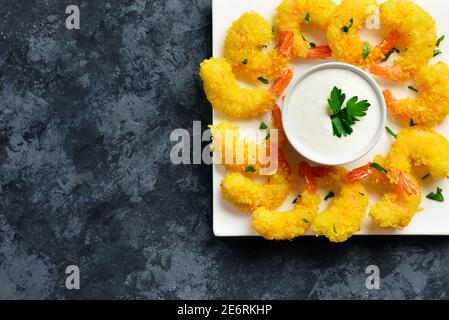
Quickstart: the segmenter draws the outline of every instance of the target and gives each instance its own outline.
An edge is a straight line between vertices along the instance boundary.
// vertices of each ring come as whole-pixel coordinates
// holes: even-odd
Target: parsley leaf
[[[379,164],[375,163],[371,163],[370,166],[377,170],[381,173],[385,175],[386,174],[389,172]]]
[[[342,90],[336,87],[335,86],[331,92],[331,95],[329,99],[328,98],[329,108],[332,115],[336,114],[340,111],[343,104],[346,98],[346,96],[342,91]]]
[[[442,35],[441,37],[437,39],[436,46],[437,47],[439,47],[442,41],[445,39],[445,35]]]
[[[248,63],[248,59],[244,59],[242,62],[242,64],[247,65]]]
[[[269,81],[263,77],[261,76],[257,78],[259,79],[258,80],[264,84],[269,84]]]
[[[349,21],[351,23],[347,26],[343,26],[341,29],[343,32],[348,33],[349,29],[353,26],[353,23],[354,21],[352,17]]]
[[[410,119],[410,124],[409,125],[410,127],[414,127],[417,126],[417,122],[416,124],[413,118]]]
[[[437,193],[433,192],[428,195],[427,196],[428,199],[433,200],[439,202],[444,202],[444,197],[442,193],[442,189],[438,187],[436,192]]]
[[[370,47],[369,43],[365,42],[363,48],[362,54],[363,60],[366,60],[369,55],[370,51]]]
[[[324,198],[325,201],[329,201],[328,200],[335,197],[335,193],[332,191],[330,191],[328,195]]]
[[[259,128],[260,130],[264,130],[268,128],[269,127],[265,124],[266,123],[262,121]]]
[[[398,135],[392,131],[389,127],[384,128],[386,129],[387,133],[396,139],[397,139]]]
[[[400,50],[396,48],[392,48],[385,56],[383,60],[382,58],[382,62],[386,62],[389,58],[394,52],[399,53],[400,53]]]
[[[305,16],[304,19],[305,23],[308,24],[310,23],[310,12],[308,11]]]
[[[251,165],[249,166],[247,166],[245,170],[245,172],[249,172],[252,173],[256,172],[256,170],[255,166]]]
[[[359,118],[366,116],[366,113],[370,105],[367,100],[359,101],[357,96],[353,97],[346,102],[346,107],[342,109],[343,104],[346,98],[346,96],[341,89],[334,87],[328,100],[329,108],[331,115],[331,119],[333,130],[333,134],[338,137],[347,136],[352,134],[353,132],[352,126],[361,119]]]

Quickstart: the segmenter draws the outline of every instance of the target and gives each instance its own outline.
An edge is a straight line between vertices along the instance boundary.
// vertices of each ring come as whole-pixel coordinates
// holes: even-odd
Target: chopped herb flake
[[[417,122],[416,124],[413,118],[412,119],[411,117],[409,126],[412,127],[417,126]]]
[[[258,77],[258,80],[264,84],[269,84],[269,81],[263,77],[261,76],[262,77]]]
[[[248,63],[248,59],[244,59],[242,62],[242,64],[247,65]]]
[[[305,16],[304,19],[305,23],[308,24],[310,23],[310,12],[308,11]]]
[[[249,172],[252,173],[256,172],[256,168],[252,165],[248,166],[247,166],[245,170],[245,172]]]
[[[332,191],[330,191],[328,195],[324,198],[325,201],[329,201],[328,200],[335,197],[335,193]]]
[[[260,130],[264,130],[268,128],[269,127],[265,124],[266,123],[262,121],[259,128]]]
[[[433,200],[439,202],[444,202],[444,197],[442,193],[442,189],[438,187],[436,193],[434,192],[430,193],[427,197],[428,199]]]
[[[400,53],[400,50],[396,48],[394,48],[389,51],[391,52],[388,52],[385,56],[383,60],[382,58],[382,62],[386,62],[389,58],[394,52],[399,53]]]
[[[415,92],[418,92],[418,90],[412,86],[408,86],[408,90],[409,89]]]
[[[362,196],[365,196],[365,194],[361,192],[358,193]]]
[[[353,23],[354,21],[352,17],[349,21],[350,22],[348,26],[344,26],[340,29],[345,33],[348,33],[349,29],[353,26]]]
[[[398,135],[392,131],[389,127],[387,127],[385,128],[387,133],[396,139],[397,139]]]
[[[333,230],[335,234],[337,234],[337,230],[335,225],[333,225]]]
[[[424,176],[423,176],[421,180],[423,181],[429,178],[430,176],[431,178],[431,174],[429,174],[431,173],[427,174]]]
[[[309,223],[309,220],[305,219],[302,220],[307,224]]]
[[[438,49],[435,49],[433,55],[433,57],[435,57],[443,53],[442,52],[442,51]]]
[[[387,174],[388,172],[387,170],[380,165],[376,163],[371,163],[371,167],[372,167],[377,170],[381,173],[383,174]]]
[[[445,35],[442,35],[442,36],[438,38],[436,43],[436,47],[439,47],[441,43],[445,38]]]
[[[363,51],[362,54],[363,60],[366,60],[369,55],[370,51],[370,47],[369,43],[365,42],[363,47]]]
[[[310,48],[315,48],[316,46],[316,44],[312,42],[309,43]]]

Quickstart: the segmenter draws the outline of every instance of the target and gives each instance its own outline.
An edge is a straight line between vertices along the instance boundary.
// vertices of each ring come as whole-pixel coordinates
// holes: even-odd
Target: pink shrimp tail
[[[332,51],[330,47],[328,46],[318,46],[316,47],[307,49],[307,59],[324,59],[332,56]]]
[[[280,33],[279,40],[279,53],[281,57],[286,58],[290,57],[292,53],[293,46],[294,40],[294,33],[290,31],[285,31]]]
[[[379,49],[382,55],[384,56],[390,52],[395,46],[399,40],[400,38],[400,34],[398,30],[392,30],[384,40],[377,46]]]
[[[368,164],[359,168],[355,169],[348,173],[347,178],[348,181],[352,183],[355,182],[362,180],[372,175],[373,173],[372,168],[370,164]]]
[[[312,174],[312,169],[308,163],[309,162],[303,161],[299,163],[299,169],[298,171],[300,176],[304,178],[306,184],[308,189],[312,192],[316,192],[318,188],[318,183],[316,177]]]
[[[419,194],[419,190],[415,182],[408,175],[403,172],[400,172],[394,175],[396,179],[397,183],[401,189],[410,195],[414,195]]]
[[[282,128],[282,112],[279,106],[276,104],[273,108],[271,112],[271,114],[273,125],[275,128],[280,129]]]
[[[279,98],[285,89],[287,88],[291,81],[293,77],[293,71],[290,69],[286,69],[274,83],[270,90],[271,94],[277,98]]]
[[[396,99],[392,93],[389,89],[387,89],[383,91],[383,95],[385,99],[387,107],[391,110],[392,109],[395,107],[397,101],[396,100]]]
[[[403,81],[408,80],[409,76],[397,67],[389,67],[389,68],[377,66],[378,65],[374,65],[369,68],[370,73],[383,78],[395,81]]]

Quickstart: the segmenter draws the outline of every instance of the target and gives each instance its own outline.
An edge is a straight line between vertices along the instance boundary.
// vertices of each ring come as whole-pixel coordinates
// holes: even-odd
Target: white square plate
[[[245,12],[254,11],[273,21],[275,9],[281,1],[277,0],[213,0],[213,56],[218,57],[223,57],[223,49],[226,33],[232,22],[240,17]],[[415,216],[411,224],[403,231],[383,230],[376,227],[368,216],[363,220],[362,229],[357,235],[449,235],[449,201],[443,203],[434,202],[423,197],[422,205],[424,209]],[[220,183],[224,176],[225,172],[219,165],[214,165],[213,172],[213,227],[215,235],[221,237],[244,236],[253,236],[257,235],[251,226],[251,214],[241,212],[223,199],[221,194]],[[433,16],[437,23],[437,32],[439,36],[444,34],[449,37],[449,3],[445,0],[414,0]],[[392,142],[392,138],[385,134],[373,151],[363,159],[347,167],[351,169],[367,163],[378,153],[386,154]],[[437,186],[442,187],[447,201],[449,198],[449,180],[441,181],[435,181],[429,179],[422,185],[424,195],[436,190]],[[291,64],[297,78],[309,68],[323,61],[300,61]],[[229,119],[244,128],[258,128],[262,119],[269,124],[269,114],[264,117],[242,121],[237,121]],[[391,86],[391,83],[378,81],[383,88],[389,87],[399,97],[409,96],[413,94],[406,86]],[[449,39],[445,39],[440,47],[442,54],[435,58],[436,61],[441,60],[449,63]],[[449,119],[444,124],[435,129],[449,138]],[[293,193],[280,210],[289,210],[292,206],[292,200],[298,195]],[[225,118],[220,114],[214,113],[213,122],[217,123]],[[388,126],[397,132],[400,127],[388,119]],[[379,40],[367,34],[361,35],[374,43]],[[289,152],[295,164],[300,157],[293,152]],[[320,43],[319,39],[312,39],[316,42]],[[377,201],[373,196],[371,202]],[[327,192],[322,190],[323,195]]]

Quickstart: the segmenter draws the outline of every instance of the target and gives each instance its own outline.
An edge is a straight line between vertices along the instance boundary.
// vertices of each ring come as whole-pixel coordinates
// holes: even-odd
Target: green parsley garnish
[[[335,197],[335,193],[332,191],[330,191],[328,195],[324,198],[325,201],[329,201],[328,200]]]
[[[416,124],[413,118],[411,118],[410,121],[409,126],[412,127],[417,126],[417,122]]]
[[[398,135],[392,131],[389,127],[387,127],[385,128],[387,133],[396,139],[397,139]]]
[[[272,33],[274,34],[276,30],[276,26],[273,25],[272,28]]]
[[[365,42],[363,47],[363,51],[362,54],[363,60],[367,60],[366,59],[368,56],[370,52],[370,47],[369,43]]]
[[[308,24],[310,23],[310,12],[308,11],[305,16],[304,19],[305,23]]]
[[[365,196],[365,194],[361,192],[358,193],[362,196]]]
[[[264,84],[269,84],[269,81],[263,77],[261,76],[262,77],[258,77],[258,80]]]
[[[423,181],[427,179],[432,175],[430,174],[431,173],[427,174],[420,179]]]
[[[244,59],[242,62],[242,64],[247,65],[248,63],[248,59]]]
[[[352,17],[349,21],[350,22],[348,26],[343,26],[341,29],[343,32],[348,33],[349,29],[353,26],[353,23],[354,21]]]
[[[259,128],[260,130],[264,130],[268,128],[269,127],[265,124],[266,123],[262,121]]]
[[[417,89],[412,86],[408,86],[408,90],[409,89],[415,92],[418,92],[418,89]]]
[[[400,53],[400,50],[396,48],[391,49],[385,56],[383,60],[382,58],[382,62],[386,62],[389,58],[394,52],[399,53]]]
[[[441,43],[445,38],[445,35],[442,35],[442,36],[438,38],[436,43],[436,47],[439,47]]]
[[[316,44],[312,42],[309,43],[310,48],[315,48],[316,46]]]
[[[441,50],[437,49],[435,49],[433,55],[433,57],[435,57],[441,54],[442,54]]]
[[[245,172],[248,172],[253,173],[257,171],[255,167],[252,165],[248,166],[247,166],[245,170]]]
[[[436,192],[437,193],[433,192],[428,195],[427,196],[428,199],[433,200],[439,202],[444,202],[444,197],[442,193],[442,189],[438,187]]]
[[[328,100],[330,115],[331,113],[331,120],[333,128],[333,134],[338,137],[347,136],[352,134],[353,132],[352,126],[357,122],[363,117],[366,116],[367,109],[371,106],[367,100],[359,101],[357,96],[353,97],[346,102],[346,106],[343,110],[342,107],[346,99],[346,95],[342,91],[341,89],[334,87]]]
[[[377,170],[381,173],[385,175],[386,173],[387,175],[388,171],[380,165],[376,163],[371,163],[370,166]]]
[[[309,223],[309,220],[305,219],[302,220],[307,224]]]
[[[335,225],[333,225],[333,229],[335,234],[337,234],[337,230]]]
[[[270,136],[270,132],[268,132],[266,137],[265,140],[270,140],[271,134]]]

